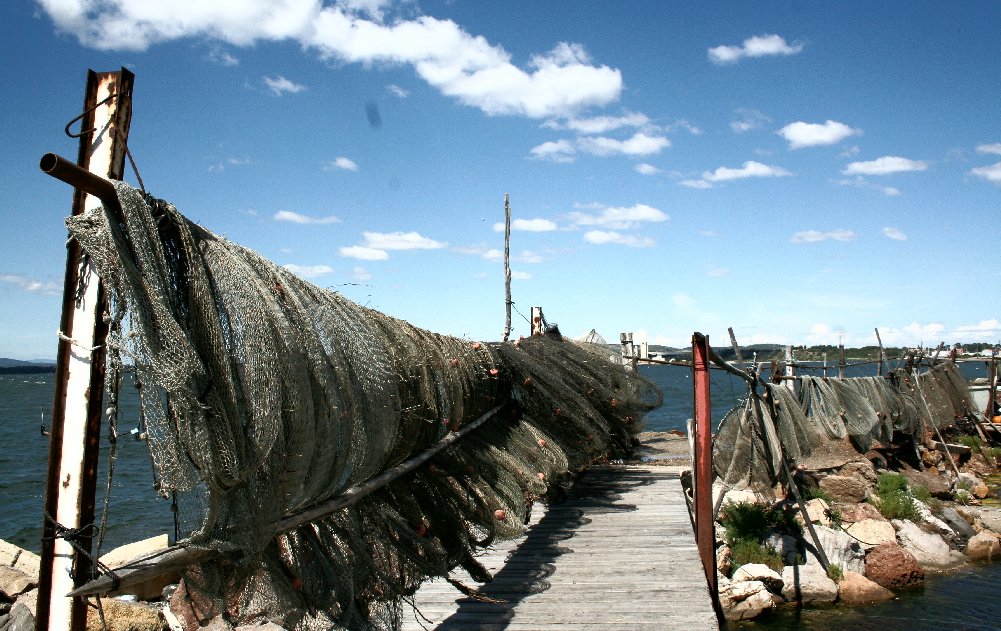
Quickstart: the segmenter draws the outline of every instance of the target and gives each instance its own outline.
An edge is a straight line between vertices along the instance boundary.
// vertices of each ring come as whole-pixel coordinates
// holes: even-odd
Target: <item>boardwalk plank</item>
[[[484,596],[505,601],[501,603],[480,602],[466,597],[443,580],[430,581],[414,596],[414,604],[429,623],[413,612],[405,612],[403,631],[423,631],[427,629],[485,631],[553,628],[563,631],[588,631],[593,629],[680,630],[687,631],[718,630],[718,625],[707,589],[679,479],[676,469],[644,466],[611,466],[592,469],[575,484],[567,501],[547,509],[536,505],[527,531],[521,538],[501,543],[477,557],[494,575],[494,581],[479,588]],[[472,588],[477,585],[460,569],[451,576]]]

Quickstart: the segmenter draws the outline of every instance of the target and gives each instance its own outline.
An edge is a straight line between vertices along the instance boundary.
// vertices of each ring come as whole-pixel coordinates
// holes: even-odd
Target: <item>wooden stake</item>
[[[67,258],[57,363],[41,548],[41,559],[35,629],[41,631],[82,631],[86,626],[86,603],[82,598],[66,598],[67,593],[90,578],[91,570],[90,550],[93,525],[104,378],[106,324],[103,317],[108,305],[98,274],[72,239],[67,245]],[[117,72],[88,73],[78,165],[104,178],[122,179],[125,151],[131,116],[131,100],[134,75],[124,68]],[[73,215],[92,212],[100,205],[100,201],[76,189],[74,196]],[[57,524],[76,533],[72,543],[62,536]]]
[[[509,199],[509,194],[505,193],[505,230],[504,253],[505,287],[505,310],[506,312],[505,325],[503,333],[503,341],[508,341],[511,332],[512,310],[511,282],[510,251],[511,213]]]

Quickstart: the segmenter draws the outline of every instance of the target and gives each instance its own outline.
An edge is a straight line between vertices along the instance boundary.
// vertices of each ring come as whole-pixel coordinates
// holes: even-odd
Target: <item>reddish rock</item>
[[[177,618],[185,631],[196,631],[221,615],[225,610],[225,606],[221,599],[209,598],[194,590],[188,590],[188,582],[195,572],[189,570],[188,574],[181,581],[170,599],[170,610]]]
[[[889,589],[894,589],[923,584],[925,573],[913,555],[898,544],[890,541],[879,545],[868,551],[865,560],[865,574],[869,579],[882,586]]]
[[[966,551],[966,555],[972,559],[979,560],[992,560],[993,558],[1001,556],[1001,543],[996,535],[988,531],[984,531],[975,535],[969,539]]]
[[[848,571],[838,584],[840,600],[845,604],[854,605],[870,604],[895,598],[893,592],[860,574]]]
[[[866,519],[870,519],[880,521],[888,521],[879,511],[876,507],[868,503],[835,503],[834,508],[840,515],[842,522],[846,523],[853,522],[858,522]]]
[[[851,503],[856,502],[860,502],[866,497],[869,487],[867,481],[863,478],[853,476],[831,475],[822,479],[819,484],[821,489],[828,493],[835,501]]]
[[[952,483],[950,478],[946,476],[938,474],[936,469],[932,468],[924,471],[906,469],[901,471],[908,483],[911,487],[922,486],[926,488],[932,496],[943,499],[952,499]]]

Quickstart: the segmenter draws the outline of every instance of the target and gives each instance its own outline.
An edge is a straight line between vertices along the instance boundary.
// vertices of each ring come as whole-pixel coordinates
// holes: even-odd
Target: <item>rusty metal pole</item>
[[[715,535],[712,498],[712,444],[709,363],[710,353],[708,338],[697,332],[692,337],[693,360],[694,416],[694,454],[693,487],[695,514],[694,520],[696,540],[711,595],[716,599],[718,591],[715,546]]]
[[[94,515],[104,375],[107,300],[97,274],[75,241],[67,243],[67,258],[57,363],[41,548],[41,559],[35,629],[39,631],[82,631],[86,626],[87,605],[84,599],[65,597],[68,592],[91,578],[90,550]],[[78,166],[104,178],[122,179],[126,142],[130,124],[134,75],[124,68],[117,72],[88,73],[78,160]],[[78,189],[74,192],[73,215],[90,212],[100,205],[100,201]],[[57,537],[57,525],[78,533],[73,539],[74,546],[65,538]]]

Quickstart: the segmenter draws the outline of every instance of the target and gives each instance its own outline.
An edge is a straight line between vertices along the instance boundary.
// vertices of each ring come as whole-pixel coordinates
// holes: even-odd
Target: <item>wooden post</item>
[[[795,393],[796,389],[796,380],[791,378],[795,376],[795,362],[793,354],[793,349],[791,345],[787,345],[785,351],[785,376],[790,378],[786,380],[784,385],[790,390]]]
[[[543,315],[541,307],[531,307],[531,335],[543,335]]]
[[[839,378],[845,378],[846,365],[845,350],[843,342],[839,340]]]
[[[631,332],[620,333],[620,340],[622,361],[623,365],[627,366],[631,365],[633,352],[633,336]]]
[[[826,352],[822,354],[823,360],[823,377],[827,378],[828,374],[827,375],[828,368],[827,361],[828,357]]]
[[[875,328],[875,332],[878,344],[878,357],[879,361],[878,368],[878,376],[884,376],[884,353],[881,338],[879,333],[878,328]]]
[[[511,214],[509,199],[509,194],[505,193],[505,230],[504,253],[505,293],[505,309],[506,313],[505,322],[505,326],[503,332],[503,341],[508,341],[511,332],[512,308],[511,285],[510,252]]]
[[[696,540],[711,595],[716,599],[718,591],[715,549],[715,535],[712,498],[712,485],[713,477],[709,364],[710,350],[708,338],[696,332],[692,337],[693,357],[694,421],[694,457],[695,463],[693,472],[694,520]]]
[[[72,240],[67,245],[67,258],[57,363],[41,548],[41,559],[35,629],[41,631],[82,631],[86,626],[86,603],[84,599],[65,597],[73,588],[91,579],[91,562],[88,555],[80,554],[65,538],[57,538],[56,522],[62,527],[80,530],[73,543],[90,553],[94,510],[104,383],[105,341],[107,326],[103,316],[107,308],[107,300],[96,271],[83,255],[78,243]],[[133,74],[124,68],[117,72],[88,73],[78,165],[103,178],[122,179],[126,144],[131,117]],[[76,215],[95,210],[101,202],[78,189],[74,195],[72,214]]]

